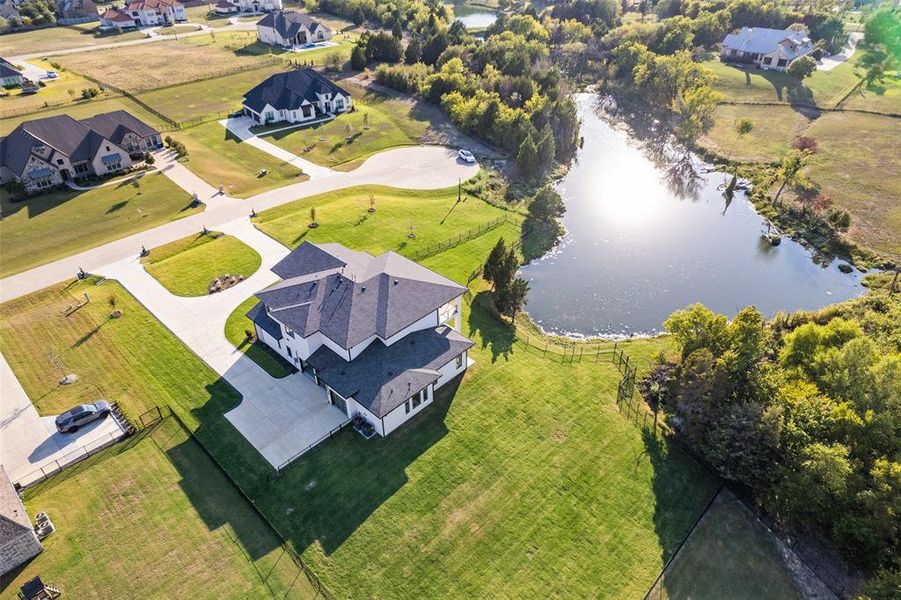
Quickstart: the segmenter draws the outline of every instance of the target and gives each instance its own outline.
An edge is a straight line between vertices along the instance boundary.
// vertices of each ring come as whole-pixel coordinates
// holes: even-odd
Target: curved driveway
[[[203,212],[144,231],[0,280],[0,303],[72,278],[80,267],[89,272],[137,254],[142,246],[148,249],[168,243],[199,231],[204,227],[217,229],[230,222],[246,218],[252,210],[260,211],[317,194],[358,185],[377,184],[410,189],[434,189],[450,187],[477,174],[478,166],[465,164],[458,161],[454,150],[436,146],[417,146],[393,149],[372,156],[353,172],[340,172],[323,169],[311,180],[274,189],[243,200],[218,195],[216,190],[172,158],[171,152],[157,153],[157,167],[188,193],[196,193],[208,206]]]

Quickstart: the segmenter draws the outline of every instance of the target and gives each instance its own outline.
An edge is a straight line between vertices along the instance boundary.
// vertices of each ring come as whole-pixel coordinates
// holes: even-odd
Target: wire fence
[[[508,222],[508,217],[505,212],[503,216],[469,229],[455,236],[416,251],[409,256],[417,261],[427,258],[476,238]]]
[[[345,428],[350,424],[350,420],[347,420],[304,448],[279,465],[276,469],[276,478],[282,475],[285,469],[301,456],[308,453],[325,441],[332,438]]]

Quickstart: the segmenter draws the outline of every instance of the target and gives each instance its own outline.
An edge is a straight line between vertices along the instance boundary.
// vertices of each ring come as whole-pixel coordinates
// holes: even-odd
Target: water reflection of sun
[[[619,174],[615,180],[595,175],[590,185],[591,194],[596,198],[593,208],[593,218],[601,219],[617,228],[633,231],[640,229],[650,233],[657,227],[664,223],[667,210],[665,187],[655,173],[649,171],[645,162],[636,150],[635,155],[626,152],[617,159],[614,172]]]

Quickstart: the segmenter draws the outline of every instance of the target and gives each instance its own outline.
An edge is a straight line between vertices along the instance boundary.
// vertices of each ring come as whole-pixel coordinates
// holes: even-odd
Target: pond
[[[454,4],[453,8],[455,19],[460,21],[466,26],[468,30],[474,30],[485,29],[494,23],[498,19],[498,14],[494,11],[485,7],[462,4]]]
[[[577,161],[557,188],[566,204],[565,237],[553,251],[523,267],[520,274],[531,283],[526,310],[544,330],[559,334],[625,336],[657,333],[670,313],[698,301],[715,311],[731,316],[750,304],[769,317],[780,310],[815,309],[862,294],[860,273],[844,274],[838,268],[838,261],[816,262],[810,251],[786,237],[775,247],[761,237],[768,225],[739,190],[727,205],[722,191],[731,176],[711,169],[691,154],[660,144],[644,144],[600,117],[597,95],[577,95],[584,142]]]

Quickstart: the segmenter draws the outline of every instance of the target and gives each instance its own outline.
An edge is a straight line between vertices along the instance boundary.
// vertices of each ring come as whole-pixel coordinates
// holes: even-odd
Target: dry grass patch
[[[157,43],[118,48],[113,52],[86,52],[59,57],[58,62],[72,71],[89,76],[133,93],[146,91],[208,78],[218,77],[248,66],[265,64],[268,59],[254,56],[242,56],[210,47],[182,44],[171,40]]]

